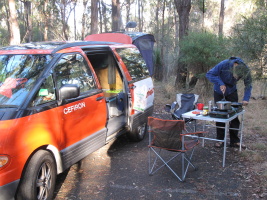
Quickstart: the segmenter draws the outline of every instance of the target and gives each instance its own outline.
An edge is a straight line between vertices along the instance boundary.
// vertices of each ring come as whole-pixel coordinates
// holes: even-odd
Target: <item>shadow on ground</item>
[[[200,144],[196,149],[193,160],[194,164],[198,166],[198,170],[189,169],[185,182],[181,182],[166,168],[164,168],[153,176],[148,176],[148,136],[142,141],[138,143],[130,142],[124,135],[115,141],[98,150],[70,168],[70,170],[59,176],[57,183],[57,189],[55,195],[55,200],[61,200],[65,199],[72,200],[79,199],[88,200],[92,199],[103,200],[113,200],[160,199],[216,199],[220,200],[231,199],[253,199],[251,192],[251,186],[246,182],[250,175],[246,173],[246,166],[240,160],[240,153],[237,149],[227,148],[226,167],[222,168],[222,149],[217,149],[213,147],[213,143],[206,142],[204,147]]]

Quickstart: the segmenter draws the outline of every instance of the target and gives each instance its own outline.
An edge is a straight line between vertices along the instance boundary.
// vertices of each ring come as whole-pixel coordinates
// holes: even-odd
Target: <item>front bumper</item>
[[[2,186],[0,186],[0,199],[3,200],[14,200],[17,188],[20,180],[17,180],[15,181]]]

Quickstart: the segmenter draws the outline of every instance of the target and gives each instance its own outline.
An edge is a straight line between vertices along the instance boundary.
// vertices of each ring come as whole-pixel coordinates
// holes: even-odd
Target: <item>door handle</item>
[[[101,97],[97,97],[96,100],[96,101],[100,101],[100,100],[104,99],[104,96],[99,96]]]

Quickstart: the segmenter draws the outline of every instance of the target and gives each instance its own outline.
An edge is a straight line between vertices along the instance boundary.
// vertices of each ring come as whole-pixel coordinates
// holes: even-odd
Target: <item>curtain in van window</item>
[[[108,59],[109,63],[108,61],[109,64],[108,69],[108,83],[111,84],[115,84],[116,82],[116,67],[114,62],[114,58],[109,55]]]

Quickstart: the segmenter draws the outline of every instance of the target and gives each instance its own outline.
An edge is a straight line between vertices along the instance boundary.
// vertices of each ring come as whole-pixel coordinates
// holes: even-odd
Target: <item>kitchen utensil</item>
[[[238,102],[233,102],[232,101],[231,106],[234,107],[238,108],[243,106],[243,104]]]
[[[199,110],[203,110],[204,104],[202,103],[197,103],[197,109]]]
[[[216,101],[217,108],[220,110],[230,110],[231,108],[231,102],[229,101],[222,100],[217,102]]]

